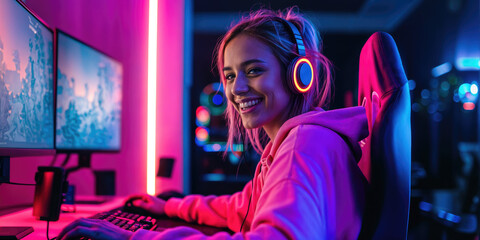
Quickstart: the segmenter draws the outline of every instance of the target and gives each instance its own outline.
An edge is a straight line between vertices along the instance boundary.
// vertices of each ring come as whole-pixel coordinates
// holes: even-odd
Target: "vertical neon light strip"
[[[156,67],[157,69],[157,31],[158,9],[158,0],[149,0],[149,14],[148,47],[148,87],[147,128],[147,170],[146,168],[147,176],[147,193],[153,195],[155,194],[155,183],[156,179],[155,175],[156,151],[156,106],[157,74]]]

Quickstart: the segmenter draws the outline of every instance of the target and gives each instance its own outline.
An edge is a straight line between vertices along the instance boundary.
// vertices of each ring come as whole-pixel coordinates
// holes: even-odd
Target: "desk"
[[[114,197],[110,201],[100,204],[76,204],[76,213],[61,213],[58,221],[50,222],[49,233],[49,237],[52,238],[58,235],[64,227],[77,219],[90,217],[100,212],[104,212],[122,206],[125,200],[125,197]],[[0,217],[0,226],[4,227],[15,226],[31,226],[34,228],[34,232],[22,239],[28,240],[41,239],[46,239],[46,230],[47,222],[45,221],[36,220],[32,213],[32,208],[28,208],[23,210]],[[188,223],[182,220],[165,217],[157,218],[157,224],[158,226],[156,231],[161,231],[167,228],[170,228],[178,226],[185,226],[197,229],[207,235],[212,235],[220,231],[225,231],[231,234],[233,233],[229,229],[206,226],[192,223]]]
[[[49,237],[52,238],[58,235],[63,228],[76,219],[90,217],[99,212],[107,211],[119,207],[123,205],[125,197],[116,197],[107,202],[100,204],[76,204],[76,213],[61,213],[58,221],[50,222],[49,233]],[[31,226],[34,228],[34,232],[22,239],[28,240],[41,239],[46,239],[46,232],[47,222],[45,221],[36,220],[32,213],[33,211],[31,207],[17,212],[5,215],[0,217],[0,226],[4,227],[15,226]]]

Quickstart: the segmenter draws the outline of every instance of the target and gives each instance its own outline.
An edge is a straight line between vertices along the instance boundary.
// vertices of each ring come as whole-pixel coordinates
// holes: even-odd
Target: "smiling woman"
[[[240,115],[245,128],[250,129],[262,127],[267,133],[270,139],[274,139],[276,133],[281,126],[288,118],[288,108],[291,97],[290,94],[283,85],[285,75],[280,63],[270,48],[263,42],[246,34],[242,34],[232,39],[225,49],[225,52],[223,72],[225,77],[225,92],[228,99]]]
[[[232,146],[234,142],[240,140],[240,136],[246,136],[245,140],[251,141],[254,148],[261,154],[268,139],[263,137],[265,130],[270,140],[274,138],[280,126],[288,119],[310,111],[315,107],[326,107],[329,102],[332,81],[330,61],[321,52],[322,42],[314,26],[306,19],[291,8],[283,14],[279,14],[260,10],[245,18],[229,31],[218,45],[217,52],[217,64],[224,83],[227,97],[237,104],[229,104],[226,111],[226,115],[229,122],[229,133],[228,146]],[[240,58],[244,59],[242,65],[245,76],[250,82],[251,94],[258,90],[262,91],[263,97],[258,96],[260,104],[273,111],[268,113],[262,112],[262,119],[270,121],[275,117],[275,120],[263,127],[247,127],[250,122],[245,117],[253,118],[246,115],[244,111],[237,111],[244,93],[227,90],[236,76],[232,64]],[[310,73],[305,76],[301,62],[308,62]],[[304,89],[299,89],[298,85],[306,80],[308,86]],[[241,118],[245,128],[233,123],[239,122]],[[256,81],[267,77],[269,81]],[[296,79],[303,76],[300,82]],[[230,99],[234,94],[236,99]],[[280,111],[284,115],[279,115]],[[242,79],[237,81],[241,83]]]
[[[210,237],[215,239],[357,239],[362,225],[367,183],[357,164],[361,154],[358,144],[369,133],[364,107],[327,111],[322,110],[328,103],[332,81],[329,61],[320,51],[321,43],[313,25],[292,8],[282,12],[259,10],[244,18],[229,30],[217,47],[217,65],[228,101],[226,112],[229,128],[228,148],[238,143],[254,147],[261,155],[253,180],[246,184],[243,190],[232,195],[214,196],[191,195],[182,199],[174,198],[164,201],[148,195],[137,195],[130,198],[133,204],[155,214],[164,214],[191,222],[218,227],[227,227],[235,233],[232,237],[225,231]],[[204,234],[188,227],[178,227],[159,232],[137,230],[129,239],[205,239]],[[75,224],[81,227],[86,226],[90,231],[109,232],[115,226],[103,225],[90,221],[80,221]]]

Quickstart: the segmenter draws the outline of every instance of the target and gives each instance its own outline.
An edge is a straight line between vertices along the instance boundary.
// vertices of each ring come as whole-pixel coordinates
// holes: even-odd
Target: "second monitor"
[[[121,120],[122,98],[122,79],[123,71],[122,64],[114,59],[71,36],[61,31],[57,31],[57,70],[56,129],[56,147],[57,151],[76,152],[115,151],[119,151],[121,146]]]

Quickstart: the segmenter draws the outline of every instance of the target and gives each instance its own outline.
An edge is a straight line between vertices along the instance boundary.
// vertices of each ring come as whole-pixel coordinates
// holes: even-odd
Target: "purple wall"
[[[124,68],[122,126],[122,151],[117,154],[93,154],[92,159],[93,168],[99,170],[115,170],[117,174],[116,181],[116,195],[125,195],[141,192],[146,192],[146,181],[145,177],[146,170],[147,94],[147,60],[148,0],[66,0],[26,0],[25,3],[52,28],[58,28],[103,51],[123,63]],[[182,179],[181,113],[183,76],[181,67],[183,59],[183,5],[176,5],[174,0],[161,4],[159,14],[170,12],[168,7],[173,7],[175,17],[181,20],[175,25],[165,28],[159,24],[159,44],[171,46],[164,52],[159,45],[159,54],[172,54],[179,57],[168,60],[159,59],[159,64],[164,63],[164,67],[158,69],[159,89],[165,87],[161,79],[169,79],[170,90],[168,94],[159,93],[157,106],[161,111],[157,112],[158,118],[165,118],[170,112],[172,117],[167,120],[156,122],[163,125],[169,125],[169,128],[159,128],[158,134],[166,134],[166,137],[157,137],[157,156],[166,155],[176,157],[181,166],[176,166],[172,180],[164,188],[181,189]],[[36,157],[12,158],[11,181],[34,183],[34,174],[38,165],[48,165],[54,156]],[[0,186],[0,208],[10,205],[29,203],[33,201],[33,187],[17,186],[8,186],[4,184]],[[82,195],[94,194],[93,173],[89,170],[81,170],[71,175],[70,182],[77,186],[77,194]],[[162,31],[172,31],[171,39],[162,41]],[[164,16],[163,20],[159,20],[160,24],[166,25],[168,19]],[[162,75],[161,71],[171,70],[169,75]],[[57,164],[63,161],[64,155],[60,155]],[[76,157],[71,162],[76,163]],[[166,101],[168,105],[164,108]]]

